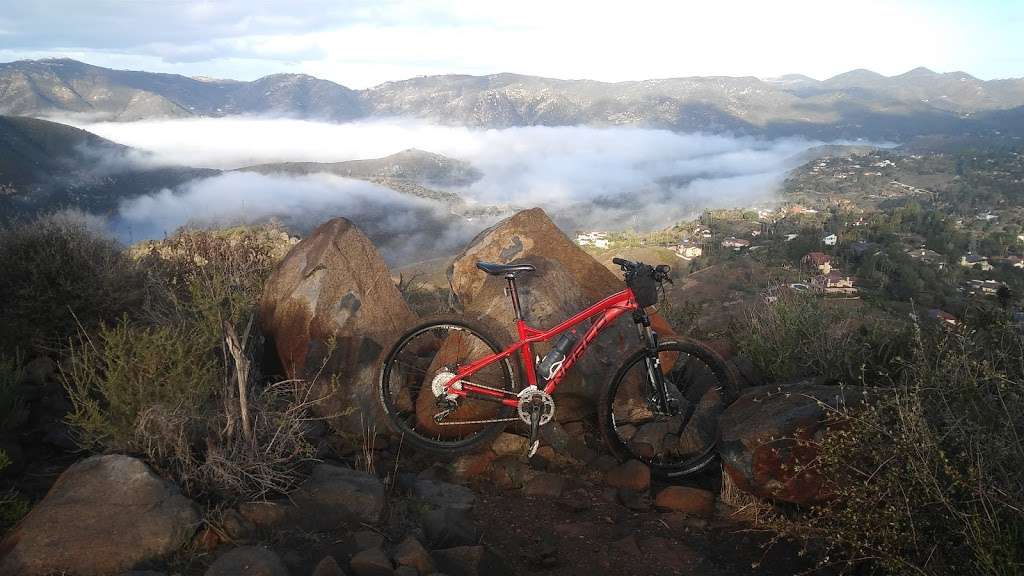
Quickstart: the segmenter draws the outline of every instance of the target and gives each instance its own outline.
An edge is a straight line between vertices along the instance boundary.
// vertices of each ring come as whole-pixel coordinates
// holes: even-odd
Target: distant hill
[[[386,157],[377,159],[354,160],[334,163],[300,162],[273,163],[246,167],[241,170],[265,173],[284,173],[291,174],[330,173],[341,176],[365,180],[384,179],[410,180],[427,185],[434,185],[442,187],[461,187],[466,186],[480,179],[482,174],[468,163],[438,154],[415,149],[409,149]]]
[[[921,135],[975,133],[1023,129],[1024,79],[982,81],[963,72],[937,73],[921,67],[891,78],[866,70],[855,70],[821,81],[797,74],[764,80],[751,77],[693,77],[610,83],[587,80],[564,80],[512,74],[431,76],[386,83],[360,92],[306,75],[277,74],[251,82],[191,78],[178,75],[112,70],[65,59],[51,59],[0,64],[0,113],[36,116],[72,113],[88,114],[117,120],[243,114],[270,114],[339,121],[361,118],[400,115],[465,126],[484,127],[588,125],[597,126],[622,125],[664,128],[680,131],[730,132],[771,136],[798,135],[817,138],[907,139]]]
[[[497,216],[510,213],[510,208],[502,206],[471,204],[458,194],[446,189],[466,187],[480,179],[483,175],[468,162],[417,149],[409,149],[383,158],[353,160],[333,163],[299,162],[273,163],[246,167],[238,170],[270,174],[284,174],[301,175],[323,173],[368,181],[388,187],[404,194],[437,201],[446,205],[453,213],[470,217],[477,215]]]
[[[0,116],[0,215],[9,217],[67,207],[75,207],[98,213],[110,212],[123,199],[178,185],[195,178],[218,174],[216,170],[175,167],[141,167],[128,156],[131,149],[82,130],[54,122],[22,117]]]
[[[182,167],[146,167],[144,153],[102,138],[89,132],[51,121],[15,116],[0,116],[0,216],[27,215],[65,207],[74,207],[96,213],[106,213],[115,210],[121,201],[166,188],[172,189],[191,180],[221,174],[219,170]],[[502,215],[509,211],[504,207],[469,203],[456,193],[445,189],[465,187],[479,179],[482,174],[466,162],[416,149],[410,149],[382,158],[330,163],[299,162],[261,165],[241,169],[266,174],[287,174],[298,175],[325,173],[373,182],[404,194],[438,202],[455,215],[465,217]]]

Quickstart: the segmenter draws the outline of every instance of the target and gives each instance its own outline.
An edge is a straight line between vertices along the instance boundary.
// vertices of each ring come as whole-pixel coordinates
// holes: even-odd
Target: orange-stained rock
[[[835,418],[835,410],[841,407],[857,407],[865,400],[865,388],[849,386],[827,386],[805,381],[792,384],[760,386],[746,390],[721,416],[719,450],[725,470],[740,489],[756,496],[799,504],[813,504],[827,501],[830,494],[815,463],[818,457],[817,448],[830,427],[841,425],[841,419]]]
[[[697,488],[682,486],[669,486],[658,493],[655,499],[655,506],[661,509],[675,511],[703,517],[709,517],[713,515],[715,510],[715,495],[709,491]]]
[[[260,318],[263,332],[272,339],[287,376],[313,382],[315,398],[325,398],[315,407],[317,413],[331,418],[334,425],[344,430],[357,431],[375,421],[378,413],[374,384],[383,348],[417,320],[393,282],[387,267],[372,243],[353,223],[343,218],[335,218],[320,226],[291,250],[274,271],[266,284],[260,305]]]

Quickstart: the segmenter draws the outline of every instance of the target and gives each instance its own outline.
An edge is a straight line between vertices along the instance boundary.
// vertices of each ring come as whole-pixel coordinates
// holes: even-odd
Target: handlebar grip
[[[620,258],[616,257],[612,259],[612,263],[619,266],[625,267],[629,267],[631,268],[635,266],[633,262]]]

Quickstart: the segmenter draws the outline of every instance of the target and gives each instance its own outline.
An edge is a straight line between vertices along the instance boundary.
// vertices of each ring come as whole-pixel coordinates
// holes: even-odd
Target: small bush
[[[829,505],[814,509],[807,521],[842,557],[870,561],[881,571],[890,574],[957,574],[1024,575],[1024,477],[1019,473],[1024,467],[1024,380],[998,368],[992,359],[1005,353],[988,347],[993,338],[1019,343],[1020,335],[1007,326],[992,325],[981,343],[968,334],[917,333],[912,354],[890,394],[885,394],[863,411],[847,415],[846,426],[827,435],[821,449],[821,465],[833,482],[836,498]]]
[[[86,218],[65,213],[48,216],[35,221],[0,228],[0,301],[4,302],[0,310],[0,349],[9,350],[29,346],[55,347],[63,345],[77,330],[78,322],[89,329],[105,319],[115,318],[136,308],[141,301],[142,281],[130,261],[123,257],[117,242],[98,231]]]
[[[199,413],[221,380],[208,340],[193,327],[183,326],[137,327],[124,320],[112,327],[101,327],[94,338],[84,334],[80,343],[70,349],[68,358],[62,365],[63,374],[74,409],[66,418],[78,431],[82,445],[91,448],[137,451],[135,431],[139,417],[153,407]]]

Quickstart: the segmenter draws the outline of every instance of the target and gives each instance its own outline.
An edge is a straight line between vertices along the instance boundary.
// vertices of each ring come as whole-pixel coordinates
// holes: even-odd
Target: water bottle
[[[541,378],[545,380],[550,380],[561,367],[567,355],[573,348],[578,340],[578,336],[573,330],[562,334],[551,349],[540,362],[538,366],[538,372]]]

